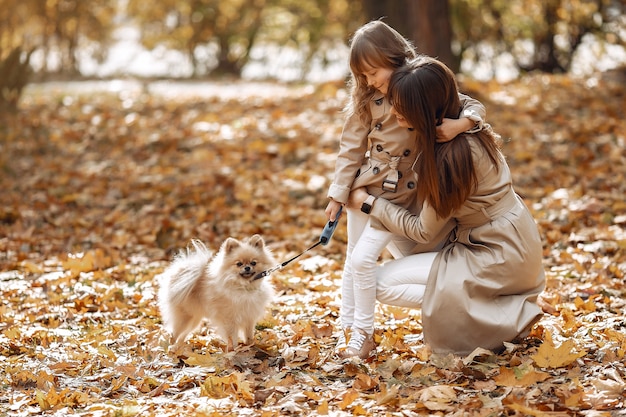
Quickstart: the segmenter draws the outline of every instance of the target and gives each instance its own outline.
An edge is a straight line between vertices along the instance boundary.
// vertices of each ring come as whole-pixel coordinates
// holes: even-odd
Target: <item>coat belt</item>
[[[458,225],[462,228],[470,228],[479,226],[497,218],[512,209],[517,204],[517,196],[511,186],[509,190],[500,200],[487,207],[483,207],[475,213],[458,219]]]
[[[388,173],[383,182],[382,186],[383,190],[391,192],[396,192],[398,183],[400,178],[399,169],[400,164],[404,158],[404,156],[393,156],[384,151],[377,151],[372,145],[372,147],[369,153],[372,160],[386,164],[390,168]]]

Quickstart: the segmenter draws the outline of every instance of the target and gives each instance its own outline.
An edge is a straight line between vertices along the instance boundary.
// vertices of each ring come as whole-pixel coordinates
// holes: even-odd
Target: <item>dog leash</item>
[[[322,232],[318,241],[314,244],[299,254],[284,262],[275,266],[275,267],[269,269],[261,272],[256,275],[253,280],[261,279],[274,272],[281,269],[287,265],[307,252],[313,249],[319,245],[327,245],[330,241],[336,228],[342,213],[343,206],[340,206],[339,210],[334,221],[329,221],[324,228]]]

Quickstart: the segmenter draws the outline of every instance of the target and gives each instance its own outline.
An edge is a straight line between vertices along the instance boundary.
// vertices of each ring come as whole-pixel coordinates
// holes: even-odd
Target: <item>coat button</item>
[[[379,152],[382,152],[383,150],[382,144],[381,146],[380,144],[376,146],[376,150]]]
[[[407,186],[409,189],[413,189],[415,188],[415,184],[412,180],[411,182],[408,182]]]
[[[408,149],[406,149],[403,154],[405,157],[410,155],[411,151]]]
[[[373,169],[373,173],[376,174],[378,174],[380,171],[379,167],[374,167]]]
[[[376,130],[381,130],[382,126],[382,122],[381,124],[380,122],[376,124],[375,127]]]

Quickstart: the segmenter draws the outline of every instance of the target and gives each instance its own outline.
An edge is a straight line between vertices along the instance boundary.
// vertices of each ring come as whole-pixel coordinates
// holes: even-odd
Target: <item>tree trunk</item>
[[[452,53],[451,45],[452,37],[452,32],[450,20],[449,0],[397,0],[385,2],[378,0],[363,0],[363,7],[368,20],[382,19],[397,30],[408,39],[412,41],[417,48],[418,52],[436,57],[445,63],[457,73],[459,67],[458,60]]]
[[[10,52],[8,56],[0,62],[0,115],[9,112],[14,112],[17,110],[18,102],[21,96],[23,88],[27,85],[31,75],[30,64],[31,55],[34,50],[24,52],[20,46],[18,46]]]

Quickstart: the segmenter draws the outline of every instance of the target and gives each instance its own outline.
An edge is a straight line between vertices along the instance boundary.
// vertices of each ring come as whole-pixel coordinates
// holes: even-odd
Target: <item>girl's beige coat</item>
[[[414,202],[417,180],[412,168],[419,152],[417,148],[415,132],[399,126],[394,115],[390,113],[390,103],[381,92],[372,97],[369,107],[372,118],[370,125],[364,125],[357,116],[351,115],[346,119],[343,129],[338,156],[336,161],[334,178],[327,196],[341,203],[346,203],[351,189],[365,186],[370,194],[389,200],[404,207],[408,207]],[[477,123],[476,129],[480,130],[485,116],[485,108],[480,102],[465,95],[460,95],[463,109],[459,117],[468,117]],[[397,183],[393,192],[394,182]]]

